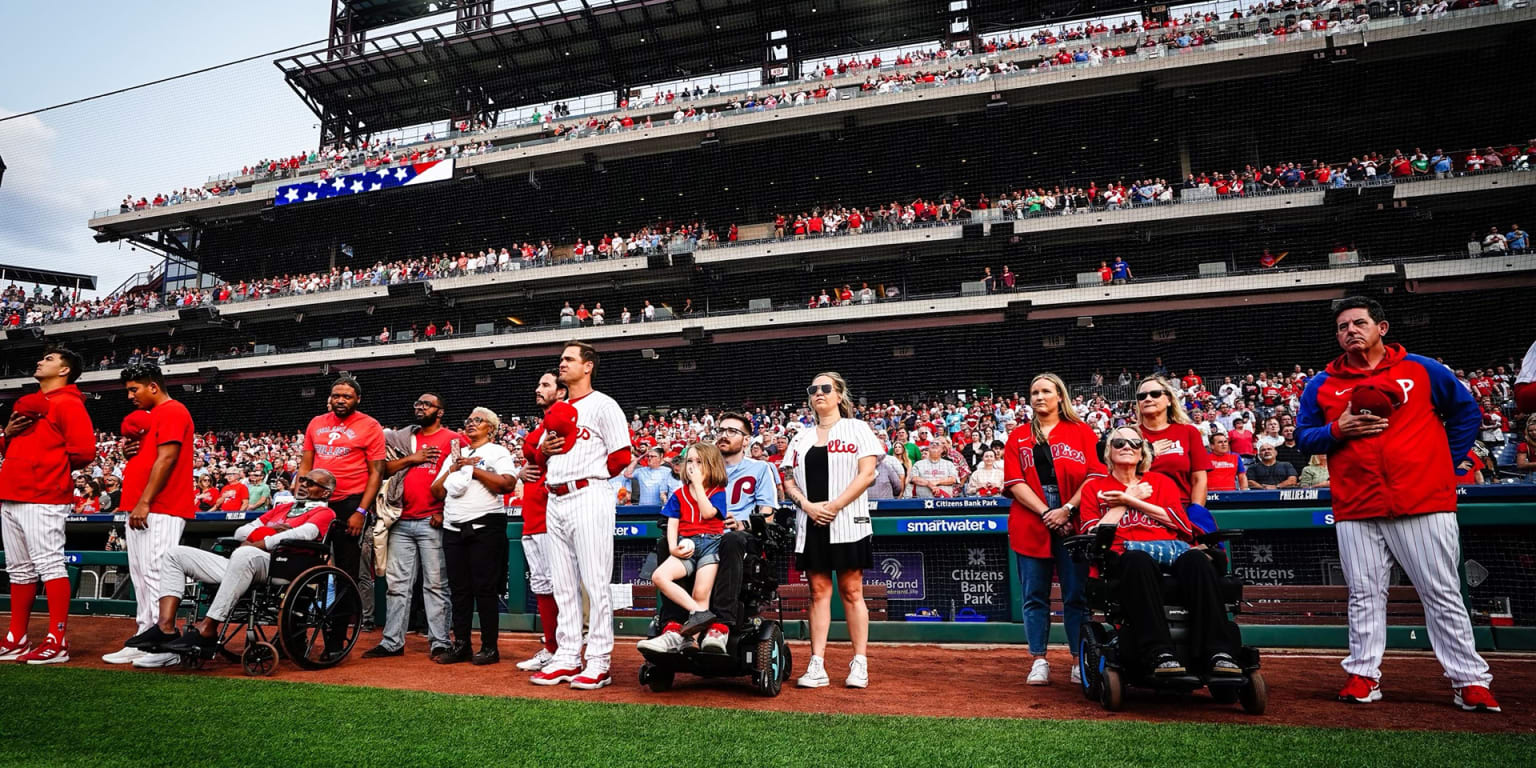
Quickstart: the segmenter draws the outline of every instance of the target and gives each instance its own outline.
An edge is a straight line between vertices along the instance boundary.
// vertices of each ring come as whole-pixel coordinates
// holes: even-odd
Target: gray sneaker
[[[642,650],[658,653],[679,653],[690,644],[682,634],[675,632],[665,632],[656,637],[643,640],[637,643],[637,647]]]

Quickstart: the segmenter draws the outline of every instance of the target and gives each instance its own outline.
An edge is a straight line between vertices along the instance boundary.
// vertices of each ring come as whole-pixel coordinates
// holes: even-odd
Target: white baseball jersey
[[[610,454],[630,447],[631,443],[627,420],[618,404],[604,393],[593,391],[586,395],[569,401],[578,412],[576,440],[563,452],[549,457],[545,483],[555,485],[585,479],[608,479],[612,474],[607,469],[607,459]]]
[[[830,429],[826,446],[828,470],[828,500],[835,499],[853,482],[858,473],[859,460],[867,456],[880,458],[884,453],[880,442],[866,423],[858,419],[842,418]],[[867,492],[861,494],[835,517],[831,525],[830,540],[833,544],[851,543],[872,535]],[[805,469],[806,455],[816,445],[817,429],[812,427],[800,431],[790,442],[780,466],[793,470],[794,483],[804,493],[808,492]],[[803,552],[807,521],[804,511],[798,509],[796,552]]]
[[[1518,384],[1536,382],[1536,343],[1533,343],[1525,355],[1516,382]]]

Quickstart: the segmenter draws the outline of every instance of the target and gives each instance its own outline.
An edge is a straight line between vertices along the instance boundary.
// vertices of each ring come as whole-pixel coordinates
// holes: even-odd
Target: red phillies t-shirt
[[[546,514],[549,491],[543,480],[547,469],[546,458],[536,447],[542,442],[545,433],[545,429],[541,426],[530,431],[523,441],[523,455],[528,464],[537,468],[539,473],[535,481],[523,483],[523,495],[521,509],[524,535],[533,535],[547,533]]]
[[[435,446],[439,452],[438,459],[404,469],[402,509],[401,519],[416,520],[428,518],[443,511],[444,501],[433,498],[430,489],[442,466],[457,445],[467,444],[467,440],[452,430],[442,428],[430,434],[417,433],[415,437],[417,450]]]
[[[1191,476],[1192,471],[1207,471],[1211,469],[1211,464],[1199,430],[1188,424],[1170,424],[1162,430],[1149,430],[1142,426],[1140,430],[1144,438],[1154,443],[1154,458],[1149,471],[1164,475],[1176,485],[1179,502],[1184,505],[1190,504]],[[1164,439],[1170,442],[1159,451],[1156,444]]]
[[[337,484],[332,498],[339,499],[363,493],[369,477],[368,464],[372,461],[382,461],[386,456],[383,429],[375,419],[360,412],[353,412],[344,422],[329,411],[312,419],[305,432],[302,450],[314,452],[313,469],[326,469],[335,476]]]
[[[1112,550],[1123,553],[1125,541],[1147,541],[1190,540],[1196,530],[1188,519],[1172,479],[1155,472],[1149,472],[1140,479],[1152,487],[1152,493],[1145,501],[1164,510],[1172,517],[1174,524],[1172,528],[1136,509],[1128,509],[1119,521]],[[1123,491],[1130,488],[1111,476],[1101,476],[1088,479],[1082,488],[1079,533],[1090,533],[1110,507],[1099,498],[1099,492],[1112,490]]]
[[[150,503],[150,512],[191,519],[198,510],[194,490],[193,465],[195,430],[192,418],[184,404],[173,399],[151,409],[151,427],[141,440],[139,452],[127,462],[124,469],[121,502],[123,508],[131,511],[143,495],[160,445],[175,443],[181,446],[176,463],[163,488]]]
[[[1242,455],[1253,455],[1256,453],[1254,441],[1254,433],[1250,430],[1245,429],[1243,430],[1233,430],[1229,431],[1228,435],[1231,445],[1231,452]]]
[[[243,482],[237,481],[220,488],[220,501],[219,511],[242,511],[245,502],[249,497],[249,491]]]
[[[1211,467],[1207,475],[1207,485],[1209,491],[1232,491],[1237,490],[1237,476],[1240,472],[1242,467],[1241,459],[1236,453],[1229,453],[1219,456],[1210,453],[1209,458]]]

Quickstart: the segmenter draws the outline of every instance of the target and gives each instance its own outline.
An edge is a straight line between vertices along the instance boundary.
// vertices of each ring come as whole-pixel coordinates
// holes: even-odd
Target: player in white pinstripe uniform
[[[131,664],[140,668],[168,667],[180,663],[180,656],[158,649],[159,642],[175,639],[170,636],[158,637],[158,604],[164,560],[168,552],[178,544],[187,519],[195,513],[192,485],[194,422],[185,406],[169,396],[159,366],[144,363],[124,369],[121,376],[130,401],[147,418],[146,431],[137,436],[123,435],[130,438],[123,451],[130,459],[124,470],[123,506],[129,510],[126,544],[137,607],[137,632],[120,650],[101,657],[111,664]]]
[[[566,387],[575,413],[574,424],[559,423],[551,414],[546,417],[546,435],[540,447],[548,459],[545,480],[549,493],[546,515],[548,560],[558,613],[555,657],[530,681],[543,686],[568,682],[575,689],[597,689],[611,684],[610,657],[614,641],[613,612],[609,591],[613,570],[613,542],[617,496],[608,481],[630,464],[630,435],[623,411],[613,399],[591,387],[598,358],[592,345],[573,341],[564,346],[558,368],[560,380]],[[589,603],[585,666],[581,666],[581,592],[585,590]]]

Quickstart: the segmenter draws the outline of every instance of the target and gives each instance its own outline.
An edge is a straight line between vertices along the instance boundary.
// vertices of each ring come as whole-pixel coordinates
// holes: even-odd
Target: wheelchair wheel
[[[1100,701],[1105,710],[1113,712],[1122,710],[1124,698],[1124,687],[1120,671],[1112,668],[1106,668],[1102,674],[1102,687]]]
[[[753,678],[754,686],[759,693],[768,697],[776,697],[780,693],[789,669],[787,655],[781,627],[777,624],[771,624],[769,629],[759,638],[755,652],[754,674]]]
[[[1079,661],[1082,692],[1089,701],[1099,701],[1102,694],[1102,681],[1100,677],[1099,668],[1103,647],[1109,640],[1103,625],[1093,622],[1087,622],[1081,625],[1079,643]]]
[[[269,676],[276,670],[278,651],[272,644],[260,641],[248,645],[242,655],[241,662],[244,673],[249,676]]]
[[[357,639],[361,626],[361,601],[356,585],[343,571],[327,564],[307,569],[291,582],[283,595],[278,612],[277,640],[285,655],[301,668],[311,670],[328,668],[337,664],[348,655]]]
[[[663,669],[649,662],[644,662],[639,669],[639,682],[648,687],[652,692],[661,693],[671,690],[675,677],[675,672],[669,669]]]
[[[1240,688],[1237,695],[1245,712],[1254,715],[1263,715],[1267,708],[1267,685],[1260,671],[1256,670],[1250,673],[1248,683]]]
[[[230,663],[241,663],[245,648],[253,642],[262,638],[251,636],[255,634],[245,622],[227,621],[218,630],[219,639],[218,654]]]

